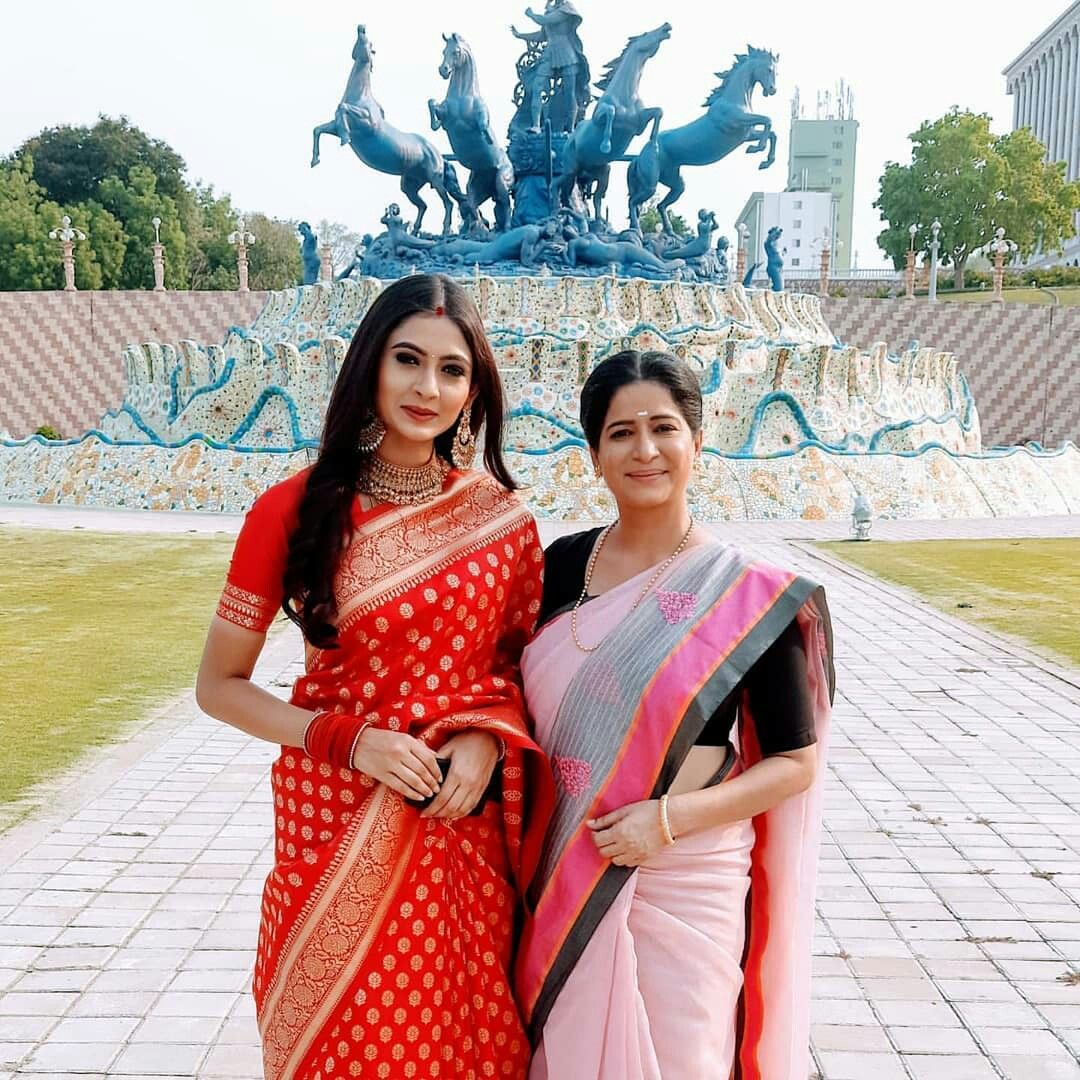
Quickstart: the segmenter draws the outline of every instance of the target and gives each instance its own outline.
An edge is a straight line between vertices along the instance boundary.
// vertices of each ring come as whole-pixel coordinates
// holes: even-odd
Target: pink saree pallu
[[[813,582],[713,544],[686,551],[635,611],[631,609],[650,570],[585,605],[578,612],[581,640],[601,647],[587,655],[574,646],[566,612],[552,620],[525,650],[521,666],[537,741],[551,758],[557,781],[555,808],[526,900],[527,914],[515,972],[517,992],[535,1049],[530,1080],[805,1080],[809,1066],[810,944],[828,718],[834,685],[829,616],[822,591]],[[667,791],[708,718],[793,619],[803,633],[818,749],[818,773],[810,789],[757,817],[688,835],[638,868],[616,867],[598,853],[585,820]],[[721,783],[762,758],[745,700],[739,713],[738,750],[712,782]]]

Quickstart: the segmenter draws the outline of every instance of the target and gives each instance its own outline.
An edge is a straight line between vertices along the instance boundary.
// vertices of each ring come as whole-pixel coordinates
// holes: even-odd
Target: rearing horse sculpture
[[[378,171],[401,177],[401,190],[418,211],[412,231],[418,235],[427,206],[418,191],[429,184],[440,197],[444,208],[443,234],[448,234],[451,228],[453,203],[451,196],[461,204],[465,201],[453,169],[431,142],[420,135],[402,132],[386,121],[384,111],[371,92],[371,70],[374,51],[369,42],[364,25],[359,25],[352,55],[353,63],[344,94],[332,120],[314,128],[312,168],[319,163],[319,141],[323,134],[337,135],[343,145],[349,144],[361,161]]]
[[[500,233],[508,228],[511,212],[511,192],[514,181],[514,172],[507,153],[495,139],[487,106],[481,96],[474,57],[468,44],[457,32],[443,37],[445,44],[439,71],[440,77],[450,80],[446,97],[440,105],[430,98],[428,103],[432,130],[444,128],[457,159],[470,173],[466,191],[468,216],[474,221],[479,220],[479,206],[489,200],[494,200],[496,228]]]
[[[562,205],[571,205],[571,194],[575,185],[582,182],[595,185],[593,192],[595,218],[600,220],[602,201],[608,186],[611,162],[624,154],[631,140],[642,133],[651,122],[653,126],[652,137],[655,141],[663,113],[661,108],[645,108],[637,92],[644,63],[656,53],[661,43],[670,37],[671,25],[666,23],[656,29],[631,38],[620,56],[607,65],[605,75],[594,84],[604,92],[596,103],[592,115],[575,127],[564,148],[555,187]]]
[[[775,161],[776,138],[769,117],[751,111],[751,100],[756,87],[761,86],[764,96],[773,96],[776,91],[775,67],[779,58],[768,51],[748,46],[746,54],[738,54],[730,70],[716,73],[722,81],[705,102],[706,115],[684,126],[656,133],[628,170],[628,182],[631,226],[637,229],[639,208],[654,195],[659,182],[670,189],[658,206],[665,232],[672,232],[668,211],[685,190],[680,168],[685,165],[707,165],[718,161],[744,142],[749,144],[746,153],[759,153],[768,148],[768,155],[758,168],[769,168]]]

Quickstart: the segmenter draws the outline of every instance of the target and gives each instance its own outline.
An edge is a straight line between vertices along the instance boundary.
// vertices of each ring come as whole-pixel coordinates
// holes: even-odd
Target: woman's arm
[[[316,713],[287,703],[251,682],[251,675],[265,641],[265,633],[241,628],[215,615],[210,628],[196,684],[196,700],[204,712],[253,736],[279,745],[303,748],[306,729]],[[410,799],[422,799],[438,793],[441,778],[434,752],[414,737],[405,733],[368,727],[361,732],[353,750],[351,767],[370,776]]]
[[[302,747],[304,732],[314,713],[289,704],[251,682],[251,676],[265,641],[266,634],[238,627],[219,616],[214,616],[209,630],[196,684],[196,701],[204,712],[255,737],[284,746]]]
[[[800,749],[775,754],[760,761],[735,778],[707,788],[669,797],[668,814],[672,832],[676,838],[683,834],[754,817],[769,810],[791,796],[804,792],[811,786],[816,772],[817,757],[816,746],[812,744]]]

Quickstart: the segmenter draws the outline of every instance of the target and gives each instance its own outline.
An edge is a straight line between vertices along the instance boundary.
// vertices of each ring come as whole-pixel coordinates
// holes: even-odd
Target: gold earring
[[[452,446],[451,456],[456,467],[462,469],[469,469],[474,461],[476,450],[476,443],[475,436],[471,429],[471,403],[468,403],[460,415]]]
[[[375,452],[381,444],[386,434],[385,424],[373,411],[360,429],[358,435],[357,448],[362,453],[369,454]]]

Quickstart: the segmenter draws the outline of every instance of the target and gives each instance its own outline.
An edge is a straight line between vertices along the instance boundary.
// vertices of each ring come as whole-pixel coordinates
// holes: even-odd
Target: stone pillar
[[[76,291],[74,253],[74,241],[79,240],[86,240],[86,234],[71,225],[71,218],[65,214],[61,220],[61,228],[50,230],[48,235],[50,239],[59,240],[61,244],[61,248],[64,277],[64,284],[63,291]]]
[[[905,279],[905,299],[914,299],[915,291],[915,266],[916,254],[914,250],[910,249],[906,254]]]
[[[740,241],[736,256],[735,279],[735,283],[741,284],[745,276],[747,268],[747,253],[744,242],[744,238],[740,233]]]
[[[819,292],[822,297],[828,297],[829,281],[830,251],[830,243],[827,236],[822,245],[821,254],[819,288]]]
[[[164,280],[164,267],[163,246],[160,241],[160,231],[161,219],[156,216],[151,221],[155,234],[155,239],[152,245],[152,253],[154,282],[153,291],[158,292],[165,291]]]
[[[332,283],[333,277],[332,249],[330,245],[324,244],[319,247],[320,264],[319,281],[328,284]]]
[[[228,235],[228,242],[237,248],[238,292],[250,292],[248,282],[248,269],[247,248],[249,244],[254,244],[256,239],[254,235],[247,231],[244,218],[242,216],[237,219],[237,229]]]
[[[1063,66],[1063,77],[1061,93],[1058,105],[1058,111],[1060,119],[1059,160],[1068,163],[1072,142],[1071,119],[1072,85],[1073,75],[1073,61],[1070,38],[1066,37],[1062,40],[1061,51]]]
[[[996,231],[994,240],[990,243],[989,248],[993,255],[993,296],[994,302],[1003,302],[1003,286],[1005,257],[1015,252],[1017,245],[1013,242],[1005,238],[1005,229],[999,227]]]

